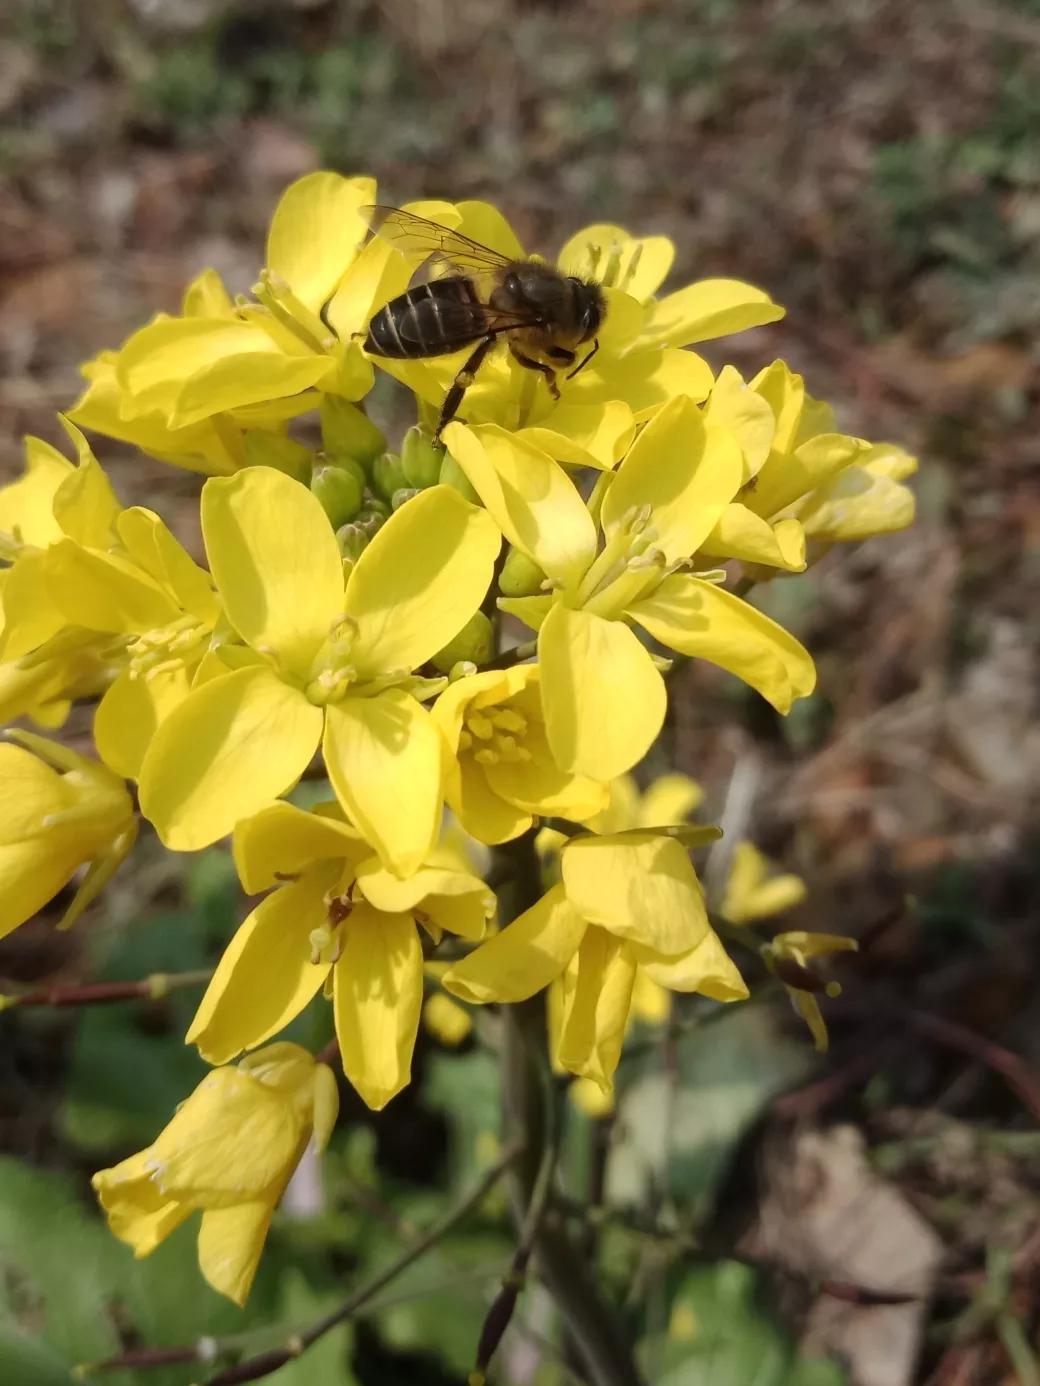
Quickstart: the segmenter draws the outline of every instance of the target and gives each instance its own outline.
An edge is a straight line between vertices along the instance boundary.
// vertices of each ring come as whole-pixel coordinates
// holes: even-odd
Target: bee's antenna
[[[569,372],[565,378],[568,380],[573,379],[591,360],[596,354],[600,347],[599,339],[596,337],[592,348],[586,356]]]

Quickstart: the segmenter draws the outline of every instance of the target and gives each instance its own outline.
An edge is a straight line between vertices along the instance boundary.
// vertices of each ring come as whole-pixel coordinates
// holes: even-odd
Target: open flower
[[[806,886],[801,878],[791,873],[776,874],[767,858],[750,841],[737,842],[734,849],[721,905],[721,914],[733,924],[745,924],[771,917],[799,904],[806,898]]]
[[[93,1176],[92,1183],[115,1236],[129,1245],[138,1259],[148,1255],[194,1212],[203,1213],[198,1236],[198,1264],[209,1285],[241,1306],[248,1297],[275,1207],[310,1140],[319,1151],[326,1145],[338,1115],[338,1094],[331,1070],[297,1045],[279,1042],[244,1058],[238,1066],[213,1069],[178,1109],[169,1124],[148,1148]]]
[[[522,1001],[560,979],[562,983],[554,1043],[556,1061],[563,1068],[610,1090],[628,1019],[637,967],[667,990],[702,993],[724,1002],[747,997],[746,987],[709,924],[700,888],[684,848],[673,838],[648,832],[631,832],[613,836],[572,838],[561,850],[562,879],[539,902],[445,973],[444,986],[463,1000],[474,1003]]]
[[[457,679],[442,693],[431,711],[446,739],[451,756],[445,791],[446,799],[467,832],[484,843],[496,843],[515,838],[531,826],[536,815],[559,815],[580,823],[601,810],[608,799],[606,786],[585,776],[560,770],[553,759],[546,735],[539,689],[539,671],[536,665],[520,665],[504,671],[488,671]]]
[[[415,873],[403,881],[384,869],[365,840],[330,809],[310,814],[281,801],[239,824],[234,835],[234,857],[244,888],[250,893],[272,890],[239,928],[221,960],[187,1035],[209,1062],[223,1062],[279,1033],[324,986],[333,1001],[336,1029],[345,1072],[370,1108],[382,1108],[408,1081],[423,995],[423,960],[420,927],[437,943],[445,930],[474,941],[482,937],[495,900],[481,879],[460,867],[453,851],[433,849]]]
[[[88,868],[61,920],[60,927],[69,927],[96,897],[129,852],[138,834],[134,809],[124,783],[103,766],[55,742],[25,731],[10,731],[7,735],[21,744],[0,744],[0,938],[34,915],[68,883],[83,865]]]
[[[665,684],[651,655],[629,626],[633,623],[681,654],[706,658],[742,678],[782,711],[812,690],[816,676],[810,656],[796,640],[765,615],[704,577],[684,571],[742,482],[740,447],[726,430],[708,428],[692,400],[679,396],[666,404],[644,428],[615,474],[608,475],[596,522],[569,477],[553,459],[491,424],[473,429],[455,422],[445,433],[446,442],[507,539],[546,573],[551,594],[500,600],[500,605],[537,630],[542,702],[549,745],[561,769],[609,780],[640,760],[660,731],[666,706]]]
[[[430,691],[412,672],[446,644],[478,608],[488,587],[500,538],[491,518],[447,487],[435,486],[410,500],[387,521],[353,566],[346,582],[335,536],[320,503],[306,488],[272,468],[259,467],[207,482],[202,495],[203,533],[211,571],[227,618],[247,646],[220,649],[228,669],[195,686],[158,728],[143,761],[140,782],[142,808],[168,846],[185,851],[207,845],[296,783],[321,741],[325,763],[338,799],[388,864],[404,876],[421,864],[436,840],[441,808],[443,741],[414,692]]]

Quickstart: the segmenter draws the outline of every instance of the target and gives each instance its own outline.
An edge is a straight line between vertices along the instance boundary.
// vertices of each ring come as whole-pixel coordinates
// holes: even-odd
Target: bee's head
[[[577,325],[581,334],[579,341],[583,342],[592,339],[598,332],[605,314],[605,301],[602,289],[598,283],[571,277],[571,281],[576,287]]]

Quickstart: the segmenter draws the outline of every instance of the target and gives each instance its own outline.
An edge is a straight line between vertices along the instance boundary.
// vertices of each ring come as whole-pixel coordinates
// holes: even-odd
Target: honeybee
[[[449,354],[476,342],[444,399],[435,433],[437,438],[457,413],[465,393],[482,362],[501,336],[518,364],[542,374],[554,399],[560,399],[557,370],[573,367],[565,378],[572,379],[599,349],[598,332],[607,310],[602,289],[596,282],[566,275],[553,266],[531,259],[512,259],[449,228],[399,209],[377,206],[369,207],[371,229],[405,255],[420,262],[424,278],[381,307],[371,319],[363,347],[369,354],[397,359],[419,359]],[[592,348],[575,366],[580,346],[591,340]]]

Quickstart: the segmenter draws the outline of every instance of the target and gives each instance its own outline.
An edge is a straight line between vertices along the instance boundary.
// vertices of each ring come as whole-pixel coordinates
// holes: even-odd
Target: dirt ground
[[[718,1246],[764,1264],[784,1322],[805,1340],[842,1356],[862,1386],[997,1386],[1040,1383],[1040,875],[1038,675],[1040,604],[1040,7],[1035,0],[903,4],[901,0],[390,0],[337,4],[321,0],[6,0],[0,20],[0,478],[16,474],[24,432],[59,440],[55,414],[79,394],[78,363],[178,299],[191,275],[214,264],[235,290],[248,290],[262,261],[263,229],[283,185],[317,166],[377,175],[381,200],[482,197],[502,206],[529,247],[548,252],[581,224],[604,220],[675,238],[675,283],[710,274],[752,279],[789,308],[787,319],[705,353],[753,369],[781,354],[835,405],[845,431],[898,441],[920,455],[914,530],[829,556],[805,576],[773,584],[764,601],[817,655],[821,688],[785,722],[703,666],[683,671],[662,753],[706,786],[706,816],[755,841],[811,887],[796,924],[858,935],[861,955],[838,970],[845,995],[831,1006],[832,1052],[761,1105],[726,1176]],[[53,1166],[77,1166],[50,1123],[67,1075],[68,1029],[0,1065],[0,1137],[10,1153]],[[190,541],[196,479],[98,441],[121,495],[159,508]],[[0,946],[0,976],[24,983],[70,966],[65,945],[32,926]],[[44,1114],[25,1118],[26,1091]]]

